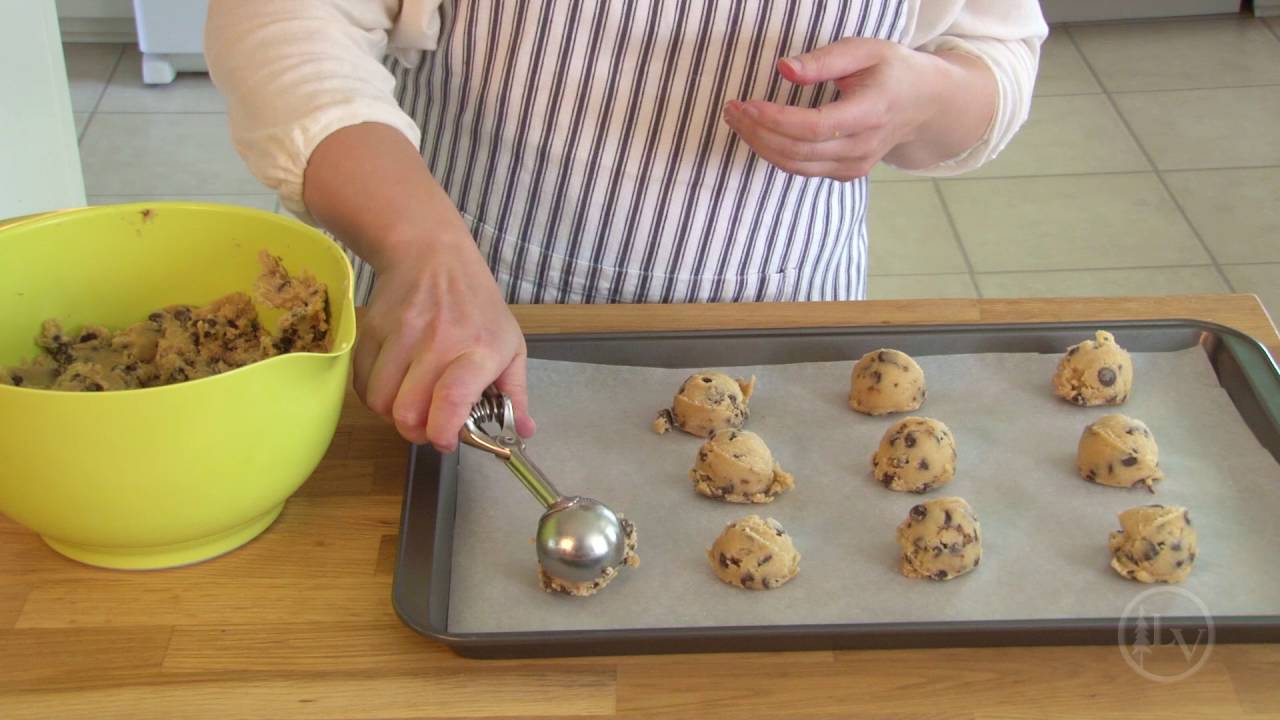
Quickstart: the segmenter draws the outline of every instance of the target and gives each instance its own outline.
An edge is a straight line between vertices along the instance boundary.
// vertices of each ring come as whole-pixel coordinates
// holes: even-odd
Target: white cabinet
[[[203,56],[203,28],[208,9],[208,0],[133,0],[137,26],[139,47],[142,53],[142,78],[147,84],[163,84],[171,82],[178,71],[207,71]]]
[[[84,206],[85,198],[76,133],[57,17],[52,3],[46,0],[0,3],[0,42],[6,60],[0,64],[0,160],[0,219],[63,208]]]
[[[151,84],[170,83],[177,72],[202,72],[207,70],[203,57],[202,35],[209,0],[56,0],[58,14],[63,26],[63,38],[68,41],[137,43],[143,54],[142,71],[144,81]]]

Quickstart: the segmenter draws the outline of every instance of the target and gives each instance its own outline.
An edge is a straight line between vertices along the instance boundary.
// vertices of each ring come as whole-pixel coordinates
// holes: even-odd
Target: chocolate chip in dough
[[[1117,379],[1116,371],[1109,367],[1103,367],[1098,370],[1097,375],[1098,381],[1105,387],[1110,387],[1114,385]]]

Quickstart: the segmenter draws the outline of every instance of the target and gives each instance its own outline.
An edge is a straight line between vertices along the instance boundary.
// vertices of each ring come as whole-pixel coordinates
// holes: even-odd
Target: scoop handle
[[[563,497],[560,493],[536,464],[528,457],[519,441],[508,445],[505,441],[509,438],[501,437],[498,442],[511,452],[505,460],[506,466],[521,482],[544,508],[549,508]]]
[[[525,453],[525,445],[516,432],[512,402],[509,397],[490,387],[473,409],[470,417],[464,424],[459,433],[462,442],[490,453],[502,460],[506,465],[544,508],[548,509],[563,497],[540,469]],[[481,427],[498,425],[497,433],[491,433]]]

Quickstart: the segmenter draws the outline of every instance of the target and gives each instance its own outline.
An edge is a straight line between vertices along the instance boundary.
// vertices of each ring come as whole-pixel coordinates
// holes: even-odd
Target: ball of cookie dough
[[[892,413],[913,411],[920,408],[926,396],[926,389],[923,371],[913,358],[901,351],[890,349],[880,349],[866,354],[855,364],[852,372],[849,405],[855,411],[874,416]]]
[[[1197,535],[1185,507],[1157,505],[1136,506],[1119,514],[1121,530],[1110,533],[1109,544],[1112,554],[1111,566],[1124,577],[1145,583],[1177,583],[1189,576],[1197,554]]]
[[[1158,462],[1158,448],[1151,431],[1143,422],[1120,414],[1108,414],[1087,426],[1081,436],[1078,447],[1077,466],[1080,475],[1088,481],[1115,487],[1144,487],[1154,493],[1154,484],[1164,478]]]
[[[800,556],[790,537],[775,519],[750,515],[728,524],[707,552],[713,572],[725,583],[746,589],[760,590],[777,588],[795,576],[798,571]]]
[[[1118,345],[1112,335],[1105,331],[1097,331],[1093,340],[1087,340],[1071,347],[1060,361],[1054,379],[1055,394],[1077,405],[1085,406],[1116,405],[1126,402],[1131,391],[1133,382],[1133,364],[1129,353]]]
[[[713,431],[709,439],[700,447],[690,475],[696,491],[705,496],[738,503],[768,503],[781,493],[794,487],[794,477],[783,471],[762,439],[755,433],[743,430]]]
[[[926,501],[911,508],[906,519],[897,528],[897,538],[902,551],[900,570],[907,577],[947,580],[969,572],[981,563],[981,545],[978,520],[972,508],[964,499],[957,497],[946,497]]]
[[[713,431],[743,427],[749,415],[748,401],[754,389],[755,377],[748,380],[734,379],[722,373],[707,371],[689,376],[683,383],[674,398],[671,408],[660,411],[653,424],[654,431],[660,434],[667,432],[673,425],[687,433],[701,437],[708,437]]]
[[[957,455],[954,437],[944,423],[933,419],[913,416],[903,419],[889,428],[872,458],[873,477],[888,489],[903,492],[923,493],[947,483],[954,478]]]

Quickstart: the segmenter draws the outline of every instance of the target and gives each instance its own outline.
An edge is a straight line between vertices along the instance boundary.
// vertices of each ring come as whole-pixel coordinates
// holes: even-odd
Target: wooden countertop
[[[761,716],[1012,718],[1090,717],[1280,718],[1280,645],[1218,645],[1198,674],[1166,685],[1142,679],[1126,666],[1115,646],[856,651],[479,661],[462,659],[397,622],[389,601],[407,446],[386,426],[351,398],[325,461],[263,537],[225,557],[183,570],[127,574],[84,567],[55,554],[34,535],[0,516],[0,718],[363,718],[594,716],[614,717]],[[525,307],[517,313],[530,333],[603,330],[1125,319],[1171,317],[1201,318],[1240,328],[1280,352],[1280,337],[1255,297],[1239,295],[1128,299],[917,301],[747,306]]]

